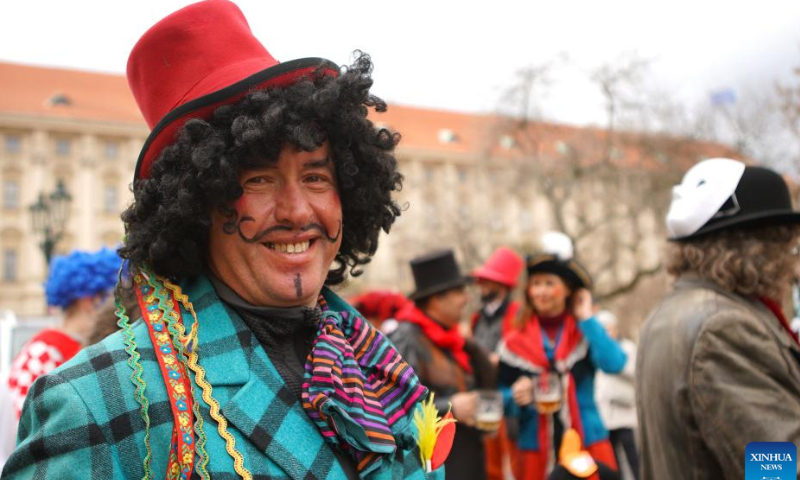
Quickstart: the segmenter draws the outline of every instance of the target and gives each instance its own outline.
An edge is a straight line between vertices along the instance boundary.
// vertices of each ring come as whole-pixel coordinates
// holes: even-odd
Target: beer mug
[[[552,414],[560,410],[562,399],[562,387],[560,375],[556,372],[542,372],[541,374],[533,378],[532,396],[533,396],[535,408],[539,413],[547,415]]]
[[[478,403],[475,418],[475,425],[477,429],[488,432],[494,432],[498,430],[503,417],[503,400],[501,392],[496,390],[478,390]]]

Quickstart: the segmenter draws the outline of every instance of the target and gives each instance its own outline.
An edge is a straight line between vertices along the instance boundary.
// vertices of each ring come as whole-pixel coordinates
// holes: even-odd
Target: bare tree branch
[[[598,302],[604,302],[609,301],[625,294],[629,293],[635,289],[641,281],[658,273],[662,270],[663,265],[661,263],[651,268],[643,269],[636,272],[632,279],[624,283],[617,286],[613,289],[609,291],[595,294]]]

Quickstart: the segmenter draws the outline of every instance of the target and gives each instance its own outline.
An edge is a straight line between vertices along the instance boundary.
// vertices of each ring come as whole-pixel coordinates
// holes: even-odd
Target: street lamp
[[[63,182],[59,180],[54,191],[47,196],[40,192],[37,202],[29,207],[34,232],[43,236],[40,246],[45,256],[48,267],[57,242],[62,238],[69,215],[69,204],[72,199]]]

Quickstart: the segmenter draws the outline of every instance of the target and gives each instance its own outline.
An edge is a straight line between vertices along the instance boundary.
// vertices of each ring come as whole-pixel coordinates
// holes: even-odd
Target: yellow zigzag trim
[[[164,285],[173,292],[176,299],[181,302],[186,310],[190,312],[194,319],[194,323],[189,336],[182,336],[185,331],[181,325],[181,341],[185,344],[192,341],[192,346],[188,363],[190,368],[195,374],[195,382],[202,388],[204,401],[209,405],[211,417],[218,423],[218,431],[221,437],[225,440],[227,453],[233,458],[235,471],[245,480],[252,480],[252,473],[245,468],[243,457],[235,447],[235,439],[229,432],[227,428],[227,420],[220,413],[219,403],[212,396],[213,388],[205,379],[205,369],[198,364],[197,346],[197,335],[198,319],[192,304],[179,287],[165,279],[161,279]]]

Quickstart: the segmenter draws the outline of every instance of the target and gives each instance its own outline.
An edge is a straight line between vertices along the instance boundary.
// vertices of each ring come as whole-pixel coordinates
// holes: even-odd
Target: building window
[[[14,209],[19,207],[19,185],[16,181],[10,180],[6,180],[3,184],[3,207],[7,209]]]
[[[434,169],[433,167],[428,165],[424,167],[424,171],[425,181],[431,184],[434,180],[435,174]]]
[[[105,142],[105,157],[110,160],[118,158],[119,154],[119,145],[115,142]]]
[[[56,106],[60,105],[65,106],[70,106],[72,103],[71,99],[66,95],[60,92],[55,92],[48,100],[49,106]]]
[[[500,137],[499,143],[501,147],[505,150],[510,150],[516,146],[516,141],[513,136],[508,135],[504,135]]]
[[[66,156],[70,154],[71,147],[71,143],[69,139],[62,139],[56,139],[56,154],[62,156]]]
[[[527,210],[522,210],[520,213],[520,230],[525,233],[529,232],[533,230],[533,218],[531,212]]]
[[[439,130],[437,136],[440,143],[445,144],[453,144],[459,142],[459,138],[455,131],[446,128]]]
[[[471,212],[470,208],[466,205],[463,204],[458,207],[459,220],[462,226],[467,227],[471,224]]]
[[[468,178],[468,173],[466,168],[462,167],[457,169],[458,178],[459,182],[463,184],[467,182]]]
[[[432,228],[436,228],[439,226],[440,222],[438,211],[438,209],[433,205],[429,203],[426,207],[426,219],[428,226]]]
[[[9,282],[16,281],[17,277],[17,251],[8,249],[4,251],[3,272],[3,280]]]
[[[116,213],[118,209],[117,189],[112,186],[106,186],[104,190],[104,208],[105,212],[110,213]]]
[[[16,153],[20,152],[21,148],[21,140],[20,136],[16,135],[5,135],[5,151],[8,153]]]
[[[559,155],[565,156],[571,153],[571,149],[570,145],[565,142],[561,140],[557,140],[555,143],[555,148]]]

